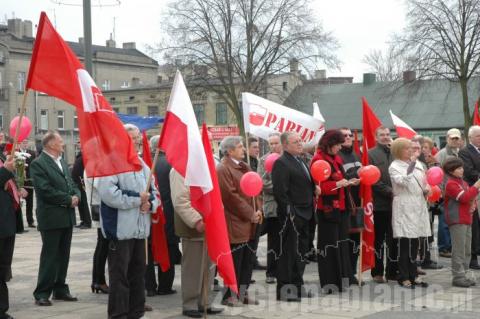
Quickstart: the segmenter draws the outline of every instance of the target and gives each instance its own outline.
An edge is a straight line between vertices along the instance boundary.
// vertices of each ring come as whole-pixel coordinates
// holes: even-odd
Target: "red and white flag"
[[[68,45],[56,31],[44,12],[42,11],[35,41],[26,85],[26,89],[33,89],[55,97],[75,106],[78,118],[80,138],[84,164],[88,177],[96,177],[113,175],[125,172],[141,170],[142,166],[135,150],[133,142],[123,127],[123,125],[88,73]]]
[[[212,153],[208,141],[208,133],[204,127],[204,136],[207,140],[207,145],[202,141],[190,98],[182,77],[179,71],[177,71],[171,92],[161,136],[159,142],[159,148],[165,151],[166,159],[174,169],[184,177],[185,185],[189,186],[192,207],[202,214],[206,229],[205,233],[209,256],[217,266],[219,273],[224,280],[225,285],[237,293],[237,285],[224,214]]]
[[[411,127],[397,116],[390,110],[390,116],[391,114],[392,121],[396,129],[397,135],[404,138],[411,139],[418,134]]]

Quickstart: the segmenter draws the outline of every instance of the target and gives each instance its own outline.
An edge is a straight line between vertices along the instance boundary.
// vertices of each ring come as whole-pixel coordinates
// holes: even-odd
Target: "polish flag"
[[[237,285],[226,225],[225,217],[218,184],[212,152],[209,145],[206,127],[204,129],[202,141],[191,101],[182,77],[179,71],[177,71],[174,82],[159,143],[159,148],[165,151],[166,159],[174,169],[184,177],[185,183],[190,189],[190,198],[192,207],[202,214],[205,225],[205,237],[210,258],[217,266],[218,272],[224,280],[224,284],[238,293]]]
[[[408,138],[406,139],[411,139],[417,134],[411,127],[398,117],[390,110],[390,114],[397,133],[399,137]]]

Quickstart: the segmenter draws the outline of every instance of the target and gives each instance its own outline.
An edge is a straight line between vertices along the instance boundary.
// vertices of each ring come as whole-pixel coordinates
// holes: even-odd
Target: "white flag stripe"
[[[203,148],[203,144],[191,101],[189,97],[188,92],[180,72],[177,71],[172,89],[172,91],[167,108],[167,112],[171,112],[177,116],[187,127],[188,149],[188,157],[186,170],[185,183],[188,186],[194,186],[201,187],[204,193],[211,191],[213,187],[211,178],[205,153]]]
[[[414,132],[416,132],[410,126],[398,117],[390,110],[390,113],[394,126],[397,126],[405,128],[410,130]]]

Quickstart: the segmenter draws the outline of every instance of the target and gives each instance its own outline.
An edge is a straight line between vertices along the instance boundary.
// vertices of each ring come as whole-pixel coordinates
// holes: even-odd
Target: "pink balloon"
[[[273,153],[269,155],[268,155],[265,160],[265,170],[269,173],[271,173],[273,168],[273,166],[275,162],[280,156],[278,153]]]
[[[444,177],[444,173],[442,169],[439,167],[433,167],[429,169],[428,168],[426,175],[428,184],[432,186],[438,185],[442,182]]]
[[[259,174],[255,172],[246,172],[242,177],[240,181],[240,187],[243,193],[248,196],[256,196],[261,192],[263,187],[263,183],[261,178]]]
[[[23,116],[19,131],[18,142],[21,142],[27,138],[30,134],[32,127],[32,125],[29,119],[25,116]],[[19,116],[15,116],[12,120],[10,124],[9,132],[11,137],[14,137],[16,134],[17,127],[19,123]]]

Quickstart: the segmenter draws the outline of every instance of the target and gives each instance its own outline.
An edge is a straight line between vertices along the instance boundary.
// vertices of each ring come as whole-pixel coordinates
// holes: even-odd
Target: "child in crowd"
[[[445,188],[445,219],[450,231],[452,244],[452,273],[453,277],[452,282],[453,286],[466,288],[475,285],[475,281],[466,277],[466,272],[469,268],[469,263],[471,255],[472,221],[472,215],[476,212],[477,200],[476,200],[480,187],[480,179],[471,187],[462,179],[464,171],[462,159],[452,158],[444,162],[443,169],[448,178]]]

